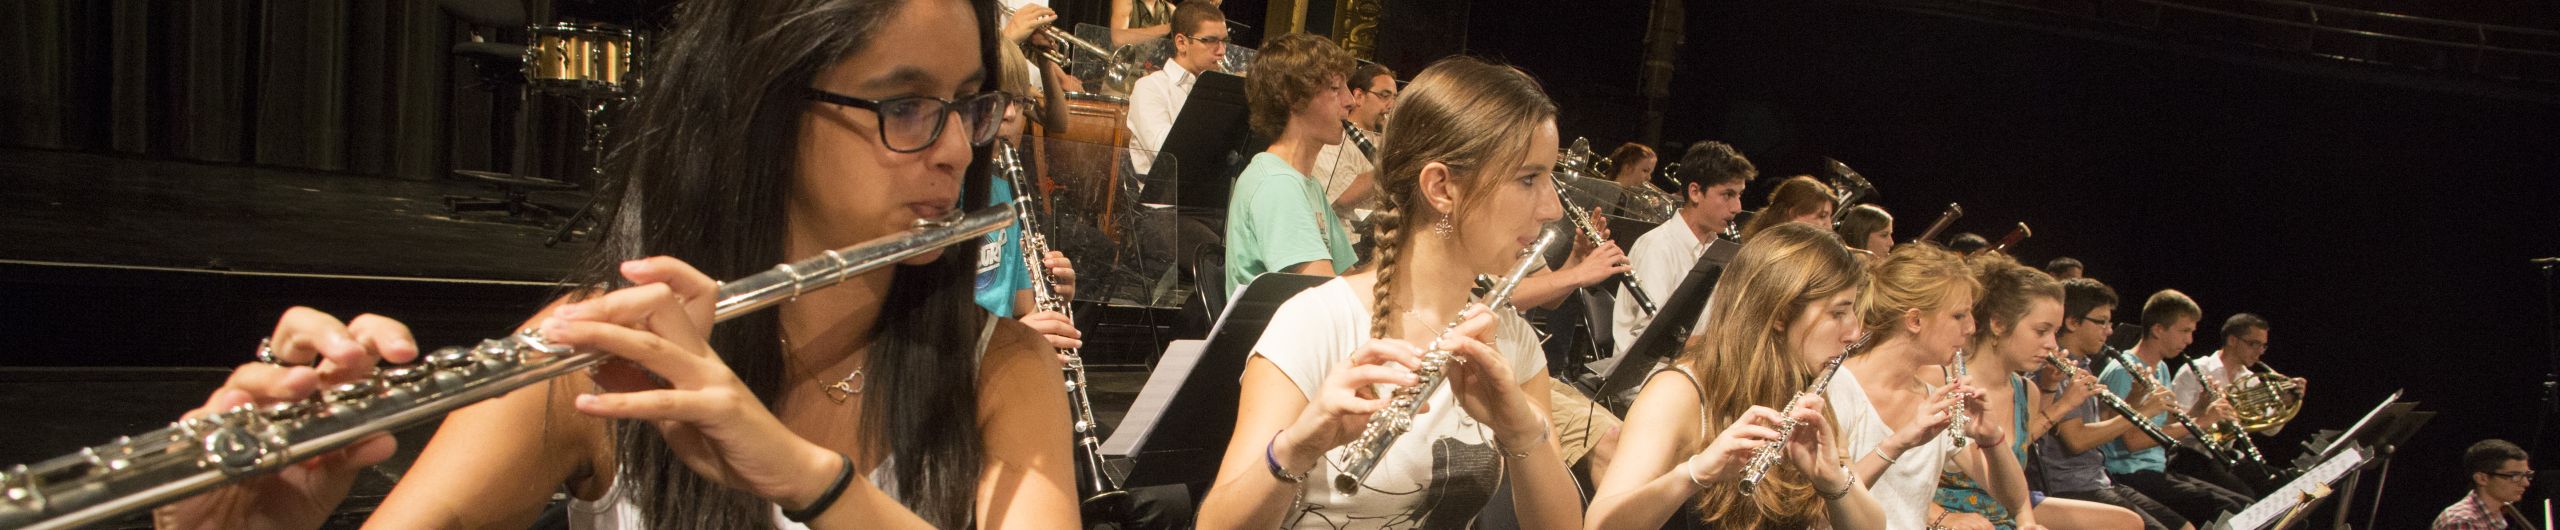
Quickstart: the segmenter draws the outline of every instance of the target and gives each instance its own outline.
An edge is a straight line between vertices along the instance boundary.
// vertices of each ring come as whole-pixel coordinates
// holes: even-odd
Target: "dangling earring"
[[[1449,215],[1444,213],[1439,218],[1432,226],[1432,230],[1434,234],[1443,238],[1447,238],[1455,231],[1451,224]]]

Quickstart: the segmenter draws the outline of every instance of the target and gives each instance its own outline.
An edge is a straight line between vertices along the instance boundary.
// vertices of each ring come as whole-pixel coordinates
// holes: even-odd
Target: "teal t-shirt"
[[[2100,446],[2106,469],[2112,474],[2128,474],[2145,471],[2161,472],[2165,470],[2167,458],[2165,448],[2154,447],[2137,451],[2130,450],[2120,438]],[[2120,396],[2133,396],[2133,377],[2124,363],[2110,363],[2098,379],[2114,394]],[[2155,362],[2146,368],[2153,372],[2152,381],[2167,381],[2166,362]],[[2168,414],[2164,412],[2149,419],[2153,425],[2166,425]]]
[[[1013,307],[1016,291],[1029,288],[1028,270],[1025,265],[1021,247],[1021,227],[1015,223],[983,237],[979,246],[974,292],[977,303],[996,316],[1009,318],[1014,317]],[[1010,183],[1003,179],[994,179],[990,194],[990,204],[1004,204],[1014,201]]]
[[[1324,203],[1325,194],[1319,183],[1297,171],[1279,156],[1268,153],[1256,154],[1234,183],[1225,231],[1225,288],[1231,294],[1261,273],[1279,271],[1315,260],[1330,260],[1336,275],[1353,268],[1357,259],[1338,218]]]

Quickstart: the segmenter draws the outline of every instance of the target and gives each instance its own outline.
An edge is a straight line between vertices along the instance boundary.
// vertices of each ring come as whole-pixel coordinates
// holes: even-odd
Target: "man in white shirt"
[[[1132,167],[1140,173],[1151,173],[1152,166],[1200,73],[1215,67],[1224,59],[1229,34],[1226,22],[1218,8],[1206,2],[1186,2],[1176,7],[1171,24],[1175,55],[1163,68],[1138,80],[1131,91],[1128,125],[1132,133],[1130,141]]]
[[[2233,388],[2235,378],[2262,360],[2268,346],[2269,322],[2262,317],[2249,313],[2239,313],[2228,318],[2222,328],[2224,347],[2210,355],[2194,359],[2177,374],[2170,385],[2181,407],[2201,407],[2200,401],[2205,397],[2203,381],[2211,381],[2216,388],[2228,390]],[[2291,381],[2298,391],[2306,381],[2292,377]],[[2273,435],[2280,431],[2280,425],[2259,434]],[[2242,382],[2252,387],[2258,383],[2255,379]]]
[[[1746,183],[1757,175],[1756,168],[1730,145],[1714,141],[1701,141],[1689,147],[1673,177],[1684,204],[1672,222],[1665,222],[1639,237],[1627,254],[1639,284],[1626,288],[1641,288],[1657,304],[1668,300],[1683,278],[1703,254],[1708,240],[1727,226],[1741,210],[1740,198]],[[1622,358],[1651,321],[1651,316],[1643,314],[1630,295],[1621,291],[1616,300],[1611,323],[1615,344],[1611,358],[1590,363],[1595,371],[1606,373]],[[1692,332],[1703,330],[1706,314],[1702,311]]]

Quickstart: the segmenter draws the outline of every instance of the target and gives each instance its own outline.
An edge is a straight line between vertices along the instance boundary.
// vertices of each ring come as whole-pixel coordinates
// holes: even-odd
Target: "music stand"
[[[1639,387],[1661,361],[1674,356],[1691,334],[1700,314],[1704,311],[1723,269],[1739,251],[1740,244],[1720,239],[1711,239],[1701,255],[1671,295],[1658,307],[1653,319],[1614,365],[1596,394],[1597,398],[1610,405],[1613,411],[1624,412],[1619,396]],[[1629,285],[1630,290],[1642,287]]]
[[[1195,357],[1184,359],[1169,350],[1104,449],[1109,456],[1127,457],[1133,462],[1122,483],[1126,487],[1178,484],[1189,486],[1197,499],[1214,477],[1233,429],[1241,390],[1239,379],[1249,354],[1279,306],[1302,291],[1328,281],[1330,277],[1283,273],[1265,273],[1254,278],[1229,304]],[[1154,429],[1157,424],[1170,418],[1178,428]]]
[[[1237,158],[1246,139],[1248,110],[1241,77],[1216,71],[1200,73],[1161,146],[1161,153],[1173,155],[1177,161],[1175,195],[1171,203],[1185,211],[1222,210],[1226,208],[1236,172],[1228,161]],[[1164,203],[1166,198],[1158,195],[1147,202]],[[1162,180],[1162,175],[1148,175],[1149,180]]]

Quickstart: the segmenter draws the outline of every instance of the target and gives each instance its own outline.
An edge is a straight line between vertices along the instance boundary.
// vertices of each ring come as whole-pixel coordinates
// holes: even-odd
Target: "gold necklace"
[[[868,383],[863,377],[867,363],[867,359],[864,364],[856,367],[846,376],[834,382],[827,384],[822,388],[824,395],[837,404],[844,404],[854,396],[861,394]],[[793,356],[796,352],[786,331],[780,331],[779,336],[786,357]]]

